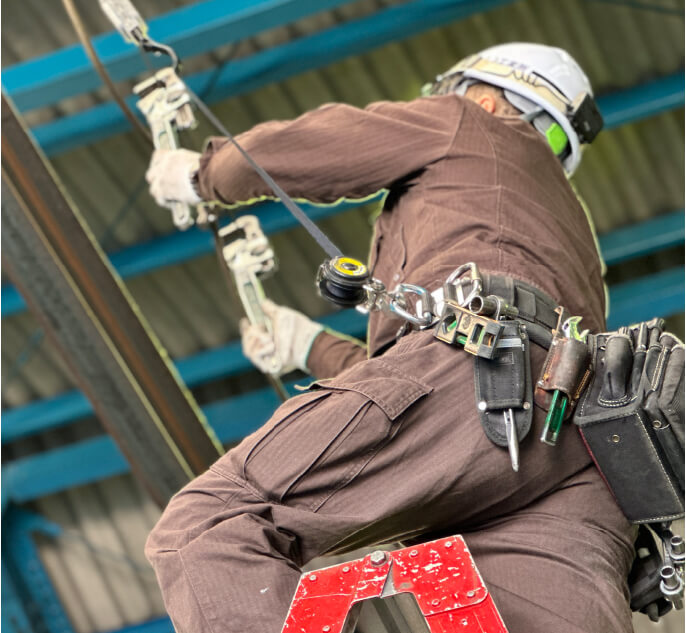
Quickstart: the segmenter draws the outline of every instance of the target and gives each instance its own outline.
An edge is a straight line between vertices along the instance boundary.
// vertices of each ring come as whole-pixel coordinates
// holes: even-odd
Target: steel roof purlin
[[[349,57],[367,52],[378,47],[469,16],[512,3],[515,0],[411,0],[403,4],[384,9],[366,17],[344,23],[234,61],[216,76],[216,69],[210,69],[184,78],[190,88],[210,103],[253,91],[262,86],[283,80],[306,71],[317,69]],[[54,155],[127,131],[131,126],[115,103],[108,102],[33,128],[33,134],[47,155]],[[134,108],[136,98],[132,96],[126,102]]]
[[[287,24],[312,14],[328,10],[353,0],[320,0],[314,3],[309,0],[234,0],[228,4],[225,0],[208,0],[188,6],[182,7],[150,19],[148,23],[151,36],[173,47],[181,57],[189,57],[210,51],[218,47],[245,39],[265,30]],[[95,90],[101,85],[101,80],[85,53],[81,45],[77,44],[15,65],[2,71],[2,85],[21,112],[52,105],[63,99]],[[117,31],[93,37],[93,46],[115,81],[129,79],[147,69],[137,48],[125,42]]]

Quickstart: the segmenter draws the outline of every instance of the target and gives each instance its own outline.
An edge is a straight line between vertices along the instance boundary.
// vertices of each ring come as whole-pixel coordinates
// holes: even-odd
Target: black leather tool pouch
[[[634,523],[665,521],[683,517],[684,510],[684,347],[674,336],[663,332],[660,319],[614,332],[588,336],[596,375],[580,400],[573,417],[597,466],[627,518]]]
[[[487,437],[498,446],[508,447],[504,415],[508,408],[512,410],[519,442],[525,437],[531,428],[533,405],[533,393],[529,349],[529,340],[525,330],[517,320],[506,320],[501,322],[504,326],[494,357],[490,359],[479,357],[475,358],[475,384],[476,400],[482,426]]]

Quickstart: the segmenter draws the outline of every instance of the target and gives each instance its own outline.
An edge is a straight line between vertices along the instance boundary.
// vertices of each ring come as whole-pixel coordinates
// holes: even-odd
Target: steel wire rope
[[[63,5],[80,41],[84,48],[86,53],[98,74],[107,87],[116,102],[133,127],[138,129],[151,145],[152,143],[152,137],[149,131],[132,111],[118,92],[111,77],[102,63],[90,40],[87,31],[78,11],[75,6],[73,0],[62,0]]]

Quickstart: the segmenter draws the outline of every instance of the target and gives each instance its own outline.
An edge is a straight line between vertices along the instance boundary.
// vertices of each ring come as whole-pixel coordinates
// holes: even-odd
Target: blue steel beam
[[[675,246],[683,246],[685,237],[684,222],[684,209],[659,216],[649,220],[618,229],[604,235],[600,236],[599,240],[604,259],[609,266]]]
[[[55,537],[61,533],[60,527],[37,514],[18,508],[11,508],[3,516],[2,564],[7,566],[7,571],[12,579],[18,592],[26,601],[27,611],[32,627],[21,631],[42,631],[46,633],[73,633],[73,628],[43,564],[32,536],[35,532]]]
[[[684,312],[685,293],[684,286],[685,267],[675,267],[661,272],[618,284],[610,288],[610,313],[607,324],[608,329],[612,330],[618,327],[650,319],[657,316],[664,318]]]
[[[372,15],[328,29],[232,62],[216,76],[216,68],[189,76],[186,81],[193,91],[204,96],[205,100],[210,103],[252,91],[269,83],[281,81],[297,74],[325,66],[348,57],[361,54],[390,42],[408,37],[429,29],[513,2],[513,0],[412,0],[401,5],[382,10]],[[32,129],[33,134],[47,155],[54,155],[128,130],[130,125],[115,103],[109,102]],[[129,97],[128,102],[134,108],[136,97]]]
[[[299,73],[321,67],[322,58],[331,56],[307,48],[308,38],[303,38],[283,46],[303,49],[281,59],[276,54],[277,49],[269,49],[248,58],[236,60],[215,79],[215,71],[206,71],[187,78],[188,85],[198,94],[205,94],[208,85],[212,85],[204,100],[210,103],[255,90],[268,83],[281,81]],[[51,156],[102,140],[110,136],[126,132],[130,129],[130,125],[115,103],[108,102],[33,128],[32,133],[47,155]],[[599,97],[597,101],[604,118],[607,130],[683,106],[684,102],[684,75],[680,72],[627,90]],[[136,97],[128,97],[126,102],[135,111]],[[351,42],[345,49],[356,46]],[[355,55],[365,52],[354,50]],[[341,53],[341,58],[348,56]]]
[[[605,129],[609,130],[625,124],[659,114],[680,107],[684,106],[684,76],[683,71],[672,75],[657,79],[623,91],[598,97],[598,104],[604,118]]]
[[[22,503],[43,496],[129,472],[129,465],[110,436],[104,435],[13,461],[2,467],[1,479],[4,505],[9,502]],[[223,444],[236,442],[255,430],[268,419],[280,402],[274,391],[268,387],[217,402],[202,409]],[[293,394],[293,382],[286,385]]]
[[[137,244],[110,255],[111,263],[123,279],[154,271],[162,267],[179,264],[191,259],[214,252],[213,235],[208,231],[194,227],[184,232],[178,231],[146,242]],[[280,202],[266,202],[249,211],[258,215],[263,231],[267,234],[273,234],[299,226],[298,222],[285,208]],[[320,221],[327,217],[380,200],[382,193],[372,199],[368,199],[364,202],[344,201],[334,205],[323,205],[303,204],[299,205],[313,221]],[[0,304],[2,317],[13,315],[26,309],[26,304],[16,288],[10,285],[3,285],[1,289]]]
[[[287,24],[312,14],[334,8],[352,0],[234,0],[228,3],[224,0],[209,0],[174,10],[149,20],[150,36],[174,48],[183,59],[213,50],[221,46],[243,40],[265,30]],[[2,70],[2,86],[21,112],[41,107],[53,105],[65,98],[90,92],[99,88],[102,82],[80,44],[64,48]],[[93,38],[94,48],[115,81],[129,79],[146,70],[146,64],[136,46],[125,43],[119,32],[109,32]],[[93,4],[95,12],[101,10]]]
[[[4,559],[1,564],[1,580],[0,584],[1,594],[0,623],[0,629],[5,633],[21,633],[30,631],[31,627],[24,604],[21,598],[21,594],[17,588],[17,584],[13,578],[14,574],[9,569]],[[173,629],[168,632],[173,633]]]
[[[3,501],[24,502],[79,485],[90,483],[128,471],[128,465],[110,436],[102,436],[11,462],[2,467]],[[626,283],[611,289],[610,300],[614,307],[610,322],[612,328],[655,316],[667,317],[684,310],[684,267],[676,268]],[[267,419],[279,403],[271,389],[261,389],[207,405],[203,410],[222,443],[236,442],[257,428]],[[350,309],[336,314],[338,330],[348,331],[359,329],[359,315]],[[288,387],[293,390],[293,382]]]
[[[165,616],[157,619],[147,621],[111,632],[112,633],[175,633],[175,630],[169,616]]]
[[[80,391],[74,390],[54,397],[35,401],[23,406],[4,411],[2,415],[1,436],[3,444],[39,432],[59,427],[94,414],[89,401]],[[235,341],[226,345],[201,352],[188,358],[176,361],[176,366],[183,381],[190,387],[214,380],[240,374],[255,369],[252,365],[242,354],[240,342]],[[327,327],[350,335],[365,338],[366,318],[355,310],[332,313],[320,320]]]

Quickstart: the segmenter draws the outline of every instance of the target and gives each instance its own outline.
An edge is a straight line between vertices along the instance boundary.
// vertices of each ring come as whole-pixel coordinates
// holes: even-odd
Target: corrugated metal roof
[[[213,109],[235,134],[265,119],[293,117],[326,101],[343,101],[360,106],[379,99],[402,100],[414,97],[424,82],[470,52],[504,41],[531,40],[566,47],[587,71],[598,95],[606,94],[679,71],[684,65],[683,18],[660,8],[683,12],[681,0],[656,0],[653,10],[600,0],[528,0],[451,24],[378,49],[217,104]],[[78,633],[114,629],[164,613],[153,576],[141,555],[144,539],[159,513],[130,476],[121,476],[36,501],[35,508],[69,530],[59,543],[43,543],[40,551]],[[684,207],[684,121],[682,108],[604,133],[589,151],[575,179],[601,233]],[[99,241],[111,252],[173,231],[168,213],[156,207],[146,191],[143,177],[150,153],[132,134],[125,134],[54,157],[51,162]],[[213,254],[126,281],[135,299],[173,358],[182,358],[236,339],[240,308],[226,289]],[[36,322],[29,314],[2,319],[2,407],[12,407],[74,388],[65,363],[47,341],[38,341]],[[75,35],[59,4],[36,0],[4,0],[3,67],[76,42]],[[322,257],[303,230],[295,229],[271,239],[282,266],[278,278],[265,282],[270,297],[317,317],[331,310],[302,279],[311,279]],[[399,2],[361,0],[187,61],[188,72],[211,67]],[[323,222],[323,227],[344,252],[364,259],[371,232],[371,208],[352,210]],[[99,433],[98,421],[90,419],[66,428],[13,444],[5,457],[32,453]],[[683,262],[681,248],[622,265],[609,272],[616,282]],[[44,122],[108,99],[104,89],[26,115],[30,124]],[[255,387],[263,378],[250,375],[218,382],[195,390],[202,402]],[[93,1],[77,2],[92,35],[110,28]],[[137,1],[142,14],[149,17],[188,3],[165,0]],[[210,130],[206,124],[187,136],[189,145],[199,147]],[[684,631],[678,614],[656,629],[668,633]],[[125,94],[134,82],[119,84]],[[675,324],[683,335],[683,317]]]

